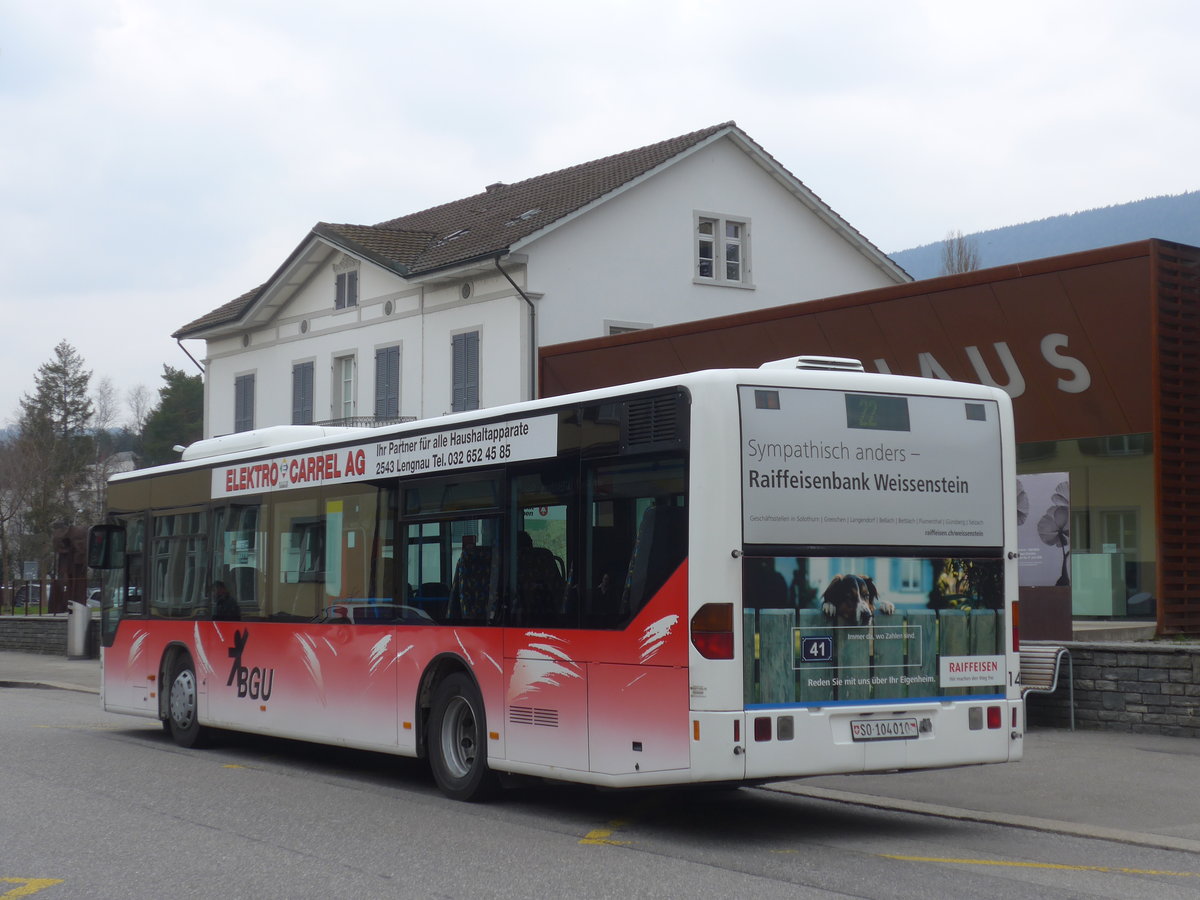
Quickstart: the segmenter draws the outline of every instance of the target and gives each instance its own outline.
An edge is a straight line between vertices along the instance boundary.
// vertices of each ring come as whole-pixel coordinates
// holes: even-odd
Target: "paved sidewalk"
[[[894,774],[826,776],[780,783],[770,787],[795,794],[883,808],[893,808],[966,820],[989,822],[1200,853],[1200,805],[1194,790],[1200,779],[1200,741],[1191,738],[1098,731],[1074,731],[1038,728],[1026,733],[1023,761],[1013,764]]]
[[[766,789],[841,802],[1108,839],[1129,843],[1200,853],[1200,806],[1194,790],[1200,782],[1200,740],[1094,731],[1035,729],[1025,735],[1025,755],[1022,763],[900,774],[829,776],[776,783]],[[100,678],[99,661],[0,650],[0,689],[31,684],[98,693]]]
[[[31,683],[71,690],[83,691],[98,694],[100,687],[100,662],[94,659],[68,659],[64,656],[0,650],[0,688],[20,683]]]

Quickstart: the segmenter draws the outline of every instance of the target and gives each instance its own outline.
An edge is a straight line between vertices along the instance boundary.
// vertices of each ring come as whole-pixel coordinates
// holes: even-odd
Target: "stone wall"
[[[57,616],[0,616],[0,651],[10,650],[67,657],[69,615],[62,614]],[[90,622],[87,646],[87,657],[98,658],[98,621],[94,619]]]
[[[60,655],[65,657],[67,650],[67,615],[61,615],[56,617],[26,616],[3,617],[0,621],[0,650],[14,650],[26,652]]]
[[[1077,728],[1193,737],[1200,738],[1200,644],[1172,644],[1167,642],[1105,643],[1064,642],[1071,655],[1074,680],[1075,722]],[[1058,690],[1053,695],[1031,694],[1027,696],[1027,721],[1030,726],[1047,725],[1066,728],[1069,724],[1067,671],[1060,673]]]

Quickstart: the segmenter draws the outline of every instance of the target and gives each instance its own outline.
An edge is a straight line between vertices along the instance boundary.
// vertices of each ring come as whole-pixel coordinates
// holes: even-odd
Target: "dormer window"
[[[335,309],[341,310],[358,306],[359,292],[358,278],[359,274],[359,260],[344,254],[333,266],[335,277]]]

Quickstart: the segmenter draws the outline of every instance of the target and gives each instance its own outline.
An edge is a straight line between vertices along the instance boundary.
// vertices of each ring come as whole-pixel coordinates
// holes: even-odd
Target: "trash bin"
[[[90,611],[84,603],[72,601],[68,602],[67,653],[68,659],[80,659],[88,657],[88,630],[90,625],[91,615]]]

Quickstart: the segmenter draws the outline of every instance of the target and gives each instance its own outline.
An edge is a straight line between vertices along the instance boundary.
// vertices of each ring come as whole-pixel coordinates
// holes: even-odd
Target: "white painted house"
[[[832,210],[732,122],[512,184],[498,183],[473,196],[371,226],[318,223],[267,282],[179,329],[173,337],[206,341],[205,437],[278,424],[439,416],[450,411],[505,404],[537,395],[537,347],[846,293],[908,281],[908,275]]]

